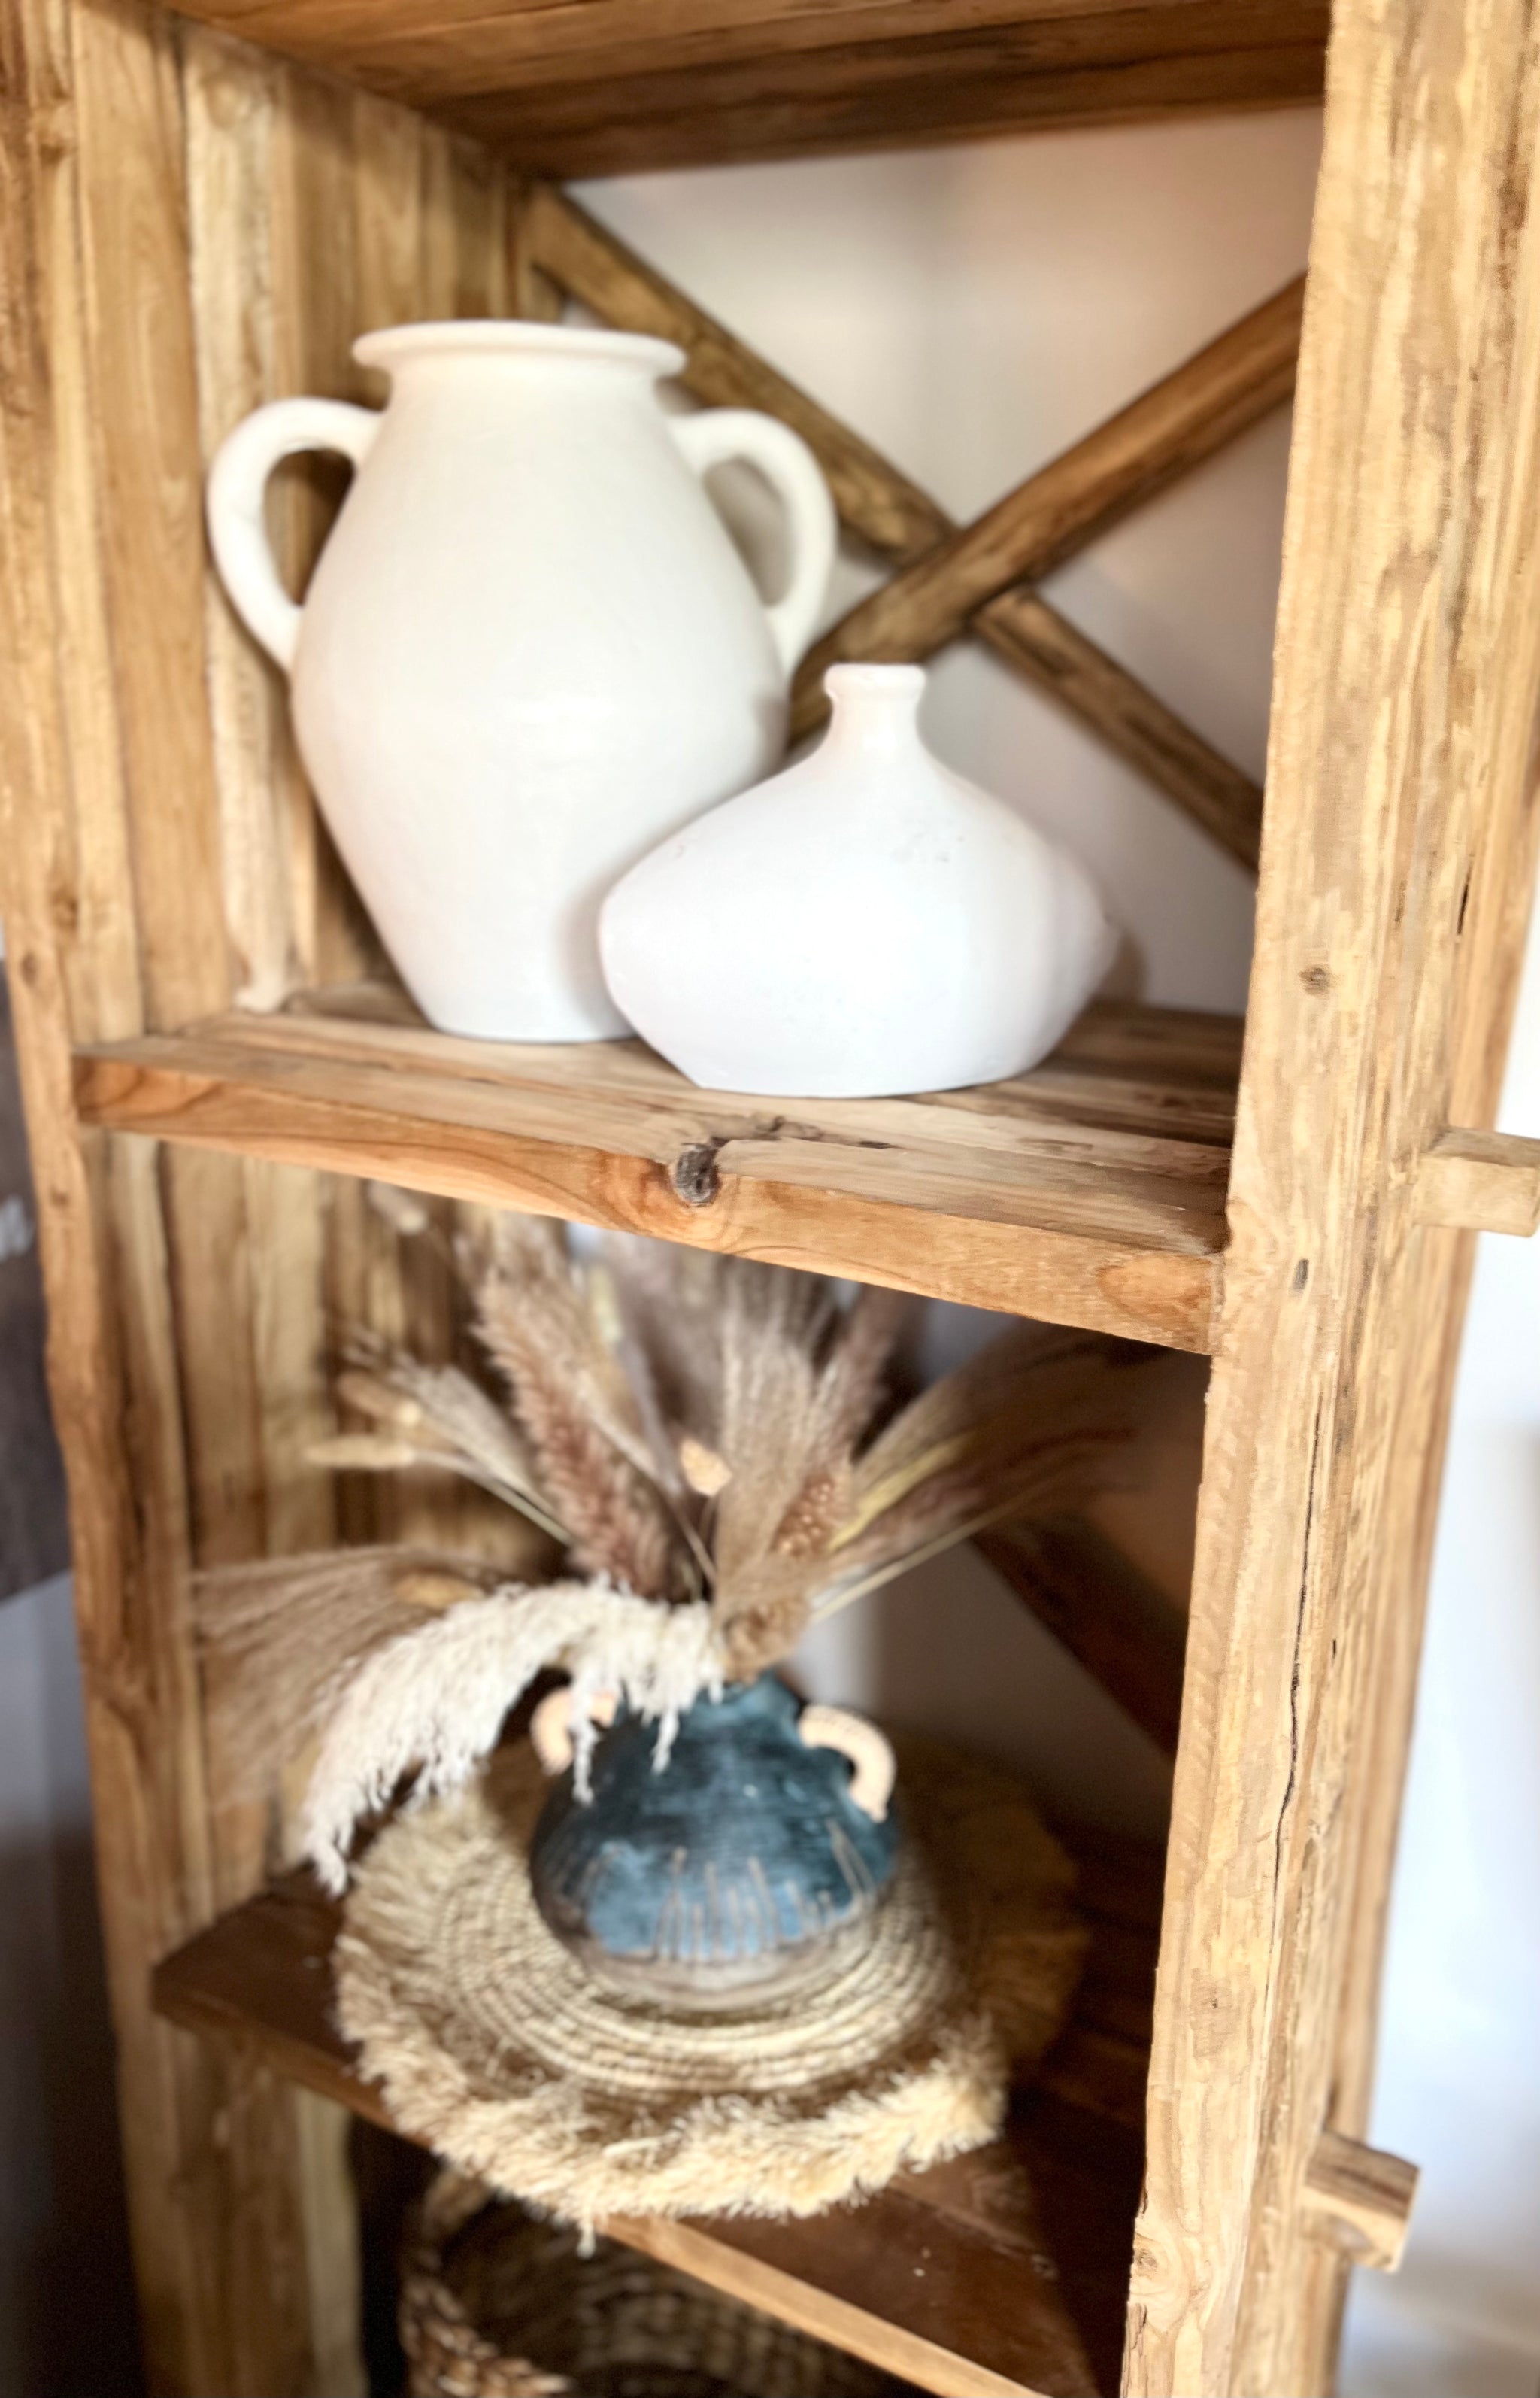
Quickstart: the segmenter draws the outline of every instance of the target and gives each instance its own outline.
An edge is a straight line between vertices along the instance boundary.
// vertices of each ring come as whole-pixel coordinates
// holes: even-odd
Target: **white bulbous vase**
[[[364,337],[355,354],[393,379],[383,413],[318,397],[281,400],[249,416],[222,444],[209,477],[208,517],[215,559],[232,600],[257,639],[290,675],[298,746],[339,850],[403,978],[430,1021],[445,1031],[508,1040],[569,1041],[626,1031],[600,975],[596,932],[599,904],[615,878],[672,829],[768,772],[782,751],[788,680],[820,610],[836,544],[834,507],[811,451],[788,427],[748,410],[666,415],[655,385],[685,362],[669,343],[527,322],[405,326]],[[265,484],[281,457],[311,448],[342,452],[358,470],[300,608],[280,583],[262,524]],[[703,488],[704,474],[728,459],[747,459],[771,483],[790,519],[792,568],[785,596],[767,608]]]
[[[999,1080],[1028,1070],[1055,1045],[1107,971],[1118,941],[1092,882],[1080,866],[1007,805],[947,770],[924,748],[916,721],[926,675],[914,667],[839,666],[826,677],[834,720],[819,749],[804,761],[696,819],[629,871],[606,900],[599,927],[603,965],[616,1005],[655,1048],[699,1085],[766,1096],[861,1098],[918,1093]]]

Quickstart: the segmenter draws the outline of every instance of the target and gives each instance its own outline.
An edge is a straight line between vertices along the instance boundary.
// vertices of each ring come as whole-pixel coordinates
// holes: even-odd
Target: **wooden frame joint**
[[[1531,1237],[1540,1229],[1540,1140],[1502,1133],[1447,1129],[1418,1160],[1413,1189],[1413,1212],[1420,1222]]]
[[[1386,2270],[1396,2270],[1403,2254],[1420,2169],[1406,2161],[1335,2131],[1326,2131],[1319,2139],[1306,2173],[1304,2203],[1324,2237],[1349,2255],[1356,2263]]]

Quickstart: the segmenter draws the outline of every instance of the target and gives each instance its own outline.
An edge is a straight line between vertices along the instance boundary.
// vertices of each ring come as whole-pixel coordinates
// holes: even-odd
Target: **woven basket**
[[[908,2387],[666,2267],[602,2238],[584,2258],[575,2231],[537,2220],[472,2180],[446,2171],[433,2183],[413,2221],[399,2303],[400,2332],[409,2365],[409,2398],[908,2398]]]

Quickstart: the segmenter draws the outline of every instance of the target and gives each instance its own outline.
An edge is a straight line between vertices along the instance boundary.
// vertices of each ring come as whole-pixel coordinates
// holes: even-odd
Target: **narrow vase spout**
[[[913,747],[918,704],[927,680],[923,668],[909,665],[848,664],[829,669],[824,686],[834,707],[828,744],[866,752],[896,752]]]

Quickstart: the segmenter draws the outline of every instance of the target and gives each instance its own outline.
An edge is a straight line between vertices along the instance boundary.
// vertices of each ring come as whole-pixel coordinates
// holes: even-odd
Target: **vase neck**
[[[917,714],[927,679],[922,667],[896,665],[844,665],[829,669],[824,687],[834,706],[829,739],[842,749],[892,755],[912,748],[917,740]]]

